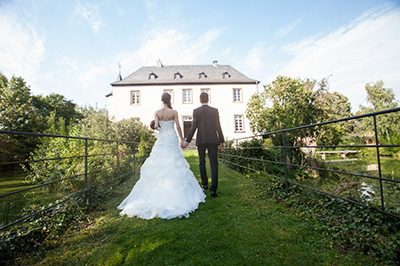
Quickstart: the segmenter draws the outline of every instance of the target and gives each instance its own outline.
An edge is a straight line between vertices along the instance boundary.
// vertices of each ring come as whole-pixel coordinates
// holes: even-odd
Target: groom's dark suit
[[[218,146],[220,143],[224,143],[224,137],[221,129],[218,110],[207,105],[208,104],[204,104],[193,111],[193,123],[189,131],[186,141],[189,142],[191,141],[196,130],[197,130],[196,143],[199,156],[199,164],[202,184],[204,188],[208,186],[208,178],[206,172],[205,155],[207,149],[210,161],[212,184],[210,188],[211,192],[215,193],[218,186],[218,160],[217,156]]]

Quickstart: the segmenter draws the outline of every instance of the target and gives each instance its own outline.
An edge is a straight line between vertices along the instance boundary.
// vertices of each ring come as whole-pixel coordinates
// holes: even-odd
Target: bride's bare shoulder
[[[155,114],[154,114],[159,120],[160,116],[160,110],[155,111]]]

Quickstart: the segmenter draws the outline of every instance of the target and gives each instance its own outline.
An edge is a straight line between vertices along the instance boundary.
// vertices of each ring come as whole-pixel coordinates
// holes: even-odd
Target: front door
[[[192,125],[192,120],[193,120],[191,116],[184,116],[183,119],[183,128],[184,138],[186,138]]]

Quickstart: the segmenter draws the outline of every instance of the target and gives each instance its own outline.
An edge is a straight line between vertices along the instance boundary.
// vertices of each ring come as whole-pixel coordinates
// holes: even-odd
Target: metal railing
[[[223,153],[220,154],[221,160],[238,171],[259,172],[264,175],[272,177],[284,181],[286,193],[288,193],[290,184],[296,185],[323,194],[362,206],[368,208],[372,208],[385,214],[400,218],[400,177],[386,178],[382,176],[382,167],[380,151],[384,148],[400,148],[399,143],[393,144],[381,144],[379,140],[377,124],[377,116],[399,112],[400,108],[395,108],[382,111],[339,119],[320,123],[285,129],[244,138],[236,139],[233,147],[229,148]],[[324,126],[325,125],[367,118],[371,116],[373,120],[374,144],[368,144],[355,145],[351,144],[345,145],[287,145],[287,134],[301,130]],[[379,181],[379,191],[380,197],[378,206],[369,203],[364,200],[359,201],[336,194],[331,191],[324,191],[288,177],[290,169],[307,169],[311,171],[323,172],[327,172],[332,174],[348,176],[349,179],[358,179],[375,180]],[[315,156],[312,161],[327,167],[321,167],[321,165],[308,165],[304,163],[300,164],[291,162],[288,154],[293,150],[315,150],[309,154],[316,156],[316,149],[339,149],[353,149],[358,152],[363,148],[374,148],[375,152],[377,176],[364,173],[345,171],[339,169],[329,168],[324,160],[318,160]],[[385,203],[385,188],[382,182],[387,182],[394,186],[396,190],[389,192],[397,194],[395,204],[396,212],[392,212],[388,211]],[[253,156],[249,150],[259,150],[276,149],[281,151],[280,160],[267,160],[258,156]],[[255,147],[242,145],[247,141],[256,140],[264,140],[273,137],[276,139],[280,134],[282,146],[267,146],[263,145]],[[281,167],[281,174],[273,173],[265,171],[265,165],[276,165]],[[361,182],[350,183],[356,188]],[[304,136],[298,136],[299,139],[304,138]],[[344,161],[342,160],[332,160],[335,161]],[[258,167],[253,166],[258,164]]]
[[[0,195],[0,200],[12,195],[19,194],[43,187],[47,187],[60,182],[77,179],[84,177],[84,184],[83,189],[74,192],[67,195],[60,201],[54,203],[47,207],[43,207],[39,210],[8,223],[0,226],[0,231],[10,227],[16,224],[24,221],[59,205],[64,203],[73,197],[85,194],[85,198],[87,198],[87,194],[92,185],[89,184],[89,176],[94,174],[113,169],[118,167],[127,166],[132,170],[100,184],[95,185],[104,185],[130,174],[136,175],[137,165],[146,158],[137,158],[138,147],[141,143],[129,141],[82,137],[35,133],[10,131],[0,130],[0,134],[10,135],[29,136],[44,138],[60,138],[77,140],[83,142],[81,147],[85,154],[71,156],[47,158],[22,160],[7,162],[0,162],[0,167],[8,165],[24,165],[34,163],[63,160],[69,160],[74,159],[83,160],[84,171],[80,173],[65,177],[60,177],[56,180],[49,181]],[[90,154],[90,141],[95,141],[107,143],[114,143],[113,150],[105,153],[97,154]],[[94,170],[89,171],[89,159],[95,157],[99,157],[100,156],[104,157],[109,156],[109,161],[113,165]],[[128,145],[131,147],[124,152],[118,151],[121,145]],[[123,162],[121,162],[121,155],[132,155],[130,156],[123,156],[125,157]]]

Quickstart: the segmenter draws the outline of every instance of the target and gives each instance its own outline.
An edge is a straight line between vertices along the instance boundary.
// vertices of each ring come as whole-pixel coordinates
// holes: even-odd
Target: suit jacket
[[[196,130],[197,130],[196,143],[197,146],[203,144],[217,144],[224,143],[224,138],[221,127],[219,118],[219,114],[218,109],[211,107],[207,105],[203,105],[193,111],[193,123],[189,131],[186,141],[189,142],[191,141]]]

